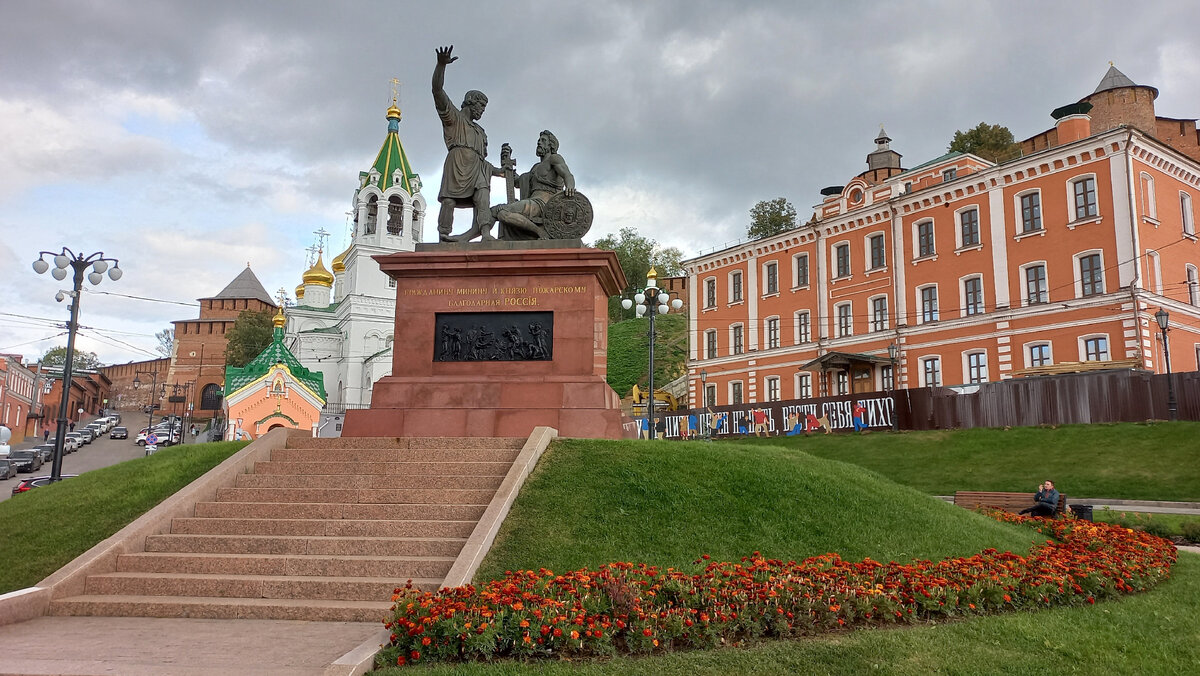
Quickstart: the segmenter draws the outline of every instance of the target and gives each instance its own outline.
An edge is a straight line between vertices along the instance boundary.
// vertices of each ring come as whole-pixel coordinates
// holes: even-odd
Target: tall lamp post
[[[707,408],[709,404],[706,387],[707,371],[701,368],[700,375],[702,386],[701,399],[702,407]]]
[[[1161,332],[1161,336],[1163,344],[1165,365],[1168,385],[1168,400],[1167,404],[1168,408],[1169,420],[1174,421],[1178,420],[1177,405],[1171,371],[1169,345],[1168,337],[1169,325],[1169,313],[1164,309],[1160,308],[1154,315]]]
[[[624,309],[629,310],[636,304],[636,316],[641,317],[647,314],[649,307],[649,377],[648,381],[649,400],[647,406],[648,438],[652,440],[656,438],[655,413],[654,365],[655,325],[655,314],[665,314],[672,309],[679,310],[682,306],[682,301],[678,299],[671,300],[669,294],[658,289],[656,281],[657,273],[652,266],[647,275],[646,288],[635,294],[633,299],[622,299],[621,304]]]
[[[898,425],[895,402],[895,393],[898,374],[897,369],[898,346],[895,342],[888,345],[888,350],[891,372],[890,385],[893,401],[893,409],[891,414],[892,426],[893,431],[898,431]]]
[[[142,382],[138,376],[145,374],[152,375],[152,384],[149,391],[147,408],[148,416],[147,431],[146,436],[149,437],[153,424],[153,416],[155,408],[154,399],[154,395],[157,390],[157,371],[136,371],[134,379],[132,383],[135,390],[140,389]]]
[[[60,400],[55,447],[50,482],[61,481],[61,469],[67,424],[68,402],[73,374],[74,342],[78,326],[79,306],[84,275],[90,267],[92,271],[87,274],[88,281],[95,286],[103,281],[106,270],[111,280],[118,281],[123,273],[116,258],[105,257],[101,251],[85,256],[64,247],[60,252],[40,251],[38,259],[31,264],[35,272],[41,275],[51,268],[45,257],[50,255],[54,264],[51,274],[54,279],[61,281],[66,278],[68,267],[73,270],[73,290],[69,292],[60,290],[54,298],[60,303],[68,296],[72,299],[68,327],[68,339],[63,370],[63,386]]]

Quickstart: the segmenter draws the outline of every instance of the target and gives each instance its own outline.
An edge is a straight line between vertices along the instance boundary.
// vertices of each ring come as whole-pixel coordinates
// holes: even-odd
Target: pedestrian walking
[[[71,432],[73,432],[75,428],[75,423],[73,420],[71,423],[70,421],[69,430]]]
[[[48,441],[50,430],[48,426],[45,426],[43,432],[43,439],[44,443]]]

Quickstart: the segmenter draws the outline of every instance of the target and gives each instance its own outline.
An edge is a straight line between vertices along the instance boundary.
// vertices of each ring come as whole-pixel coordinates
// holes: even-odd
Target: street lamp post
[[[702,407],[708,408],[709,404],[706,386],[707,373],[705,369],[701,369],[700,375],[702,386],[702,395],[701,397]]]
[[[1168,400],[1167,404],[1168,408],[1169,420],[1174,421],[1178,420],[1177,405],[1171,371],[1168,335],[1169,327],[1169,313],[1164,309],[1160,308],[1155,314],[1155,319],[1160,329],[1164,352],[1164,356],[1168,388]]]
[[[897,431],[898,425],[895,402],[895,393],[898,374],[897,369],[898,346],[895,342],[888,345],[888,352],[890,360],[891,373],[890,386],[893,402],[893,409],[891,414],[892,430]]]
[[[152,384],[149,391],[147,408],[148,414],[148,420],[146,436],[149,437],[153,424],[153,417],[155,406],[153,398],[157,388],[157,371],[137,371],[132,384],[135,390],[140,389],[142,382],[138,376],[145,374],[152,375]]]
[[[657,271],[652,267],[647,274],[646,288],[635,294],[633,299],[622,299],[621,304],[624,309],[629,310],[636,304],[636,317],[646,315],[649,307],[649,370],[648,385],[649,399],[647,406],[648,437],[652,440],[656,438],[655,412],[654,365],[655,327],[655,314],[665,314],[672,309],[679,310],[682,306],[682,301],[678,299],[671,300],[669,294],[658,289],[656,281]]]
[[[73,269],[73,290],[69,292],[59,291],[54,298],[60,302],[68,296],[72,299],[68,327],[68,339],[63,370],[63,386],[60,400],[55,447],[50,482],[61,481],[61,469],[67,424],[68,402],[73,373],[74,343],[78,326],[79,306],[84,275],[88,268],[93,268],[86,278],[95,286],[103,280],[106,270],[111,280],[118,281],[123,273],[116,258],[105,257],[101,251],[85,256],[74,252],[64,246],[59,253],[48,251],[39,251],[39,258],[31,264],[35,272],[41,275],[51,268],[44,258],[51,255],[54,265],[51,275],[60,282],[66,278],[68,268]]]

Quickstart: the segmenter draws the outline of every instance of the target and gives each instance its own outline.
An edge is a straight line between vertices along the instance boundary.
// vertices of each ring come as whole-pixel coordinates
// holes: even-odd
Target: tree
[[[948,151],[955,151],[972,154],[992,162],[1000,162],[1015,157],[1019,152],[1019,145],[1015,141],[1012,132],[1006,127],[998,125],[990,125],[985,122],[981,122],[975,127],[966,131],[956,131],[953,138],[948,147]]]
[[[653,266],[660,277],[676,276],[682,274],[681,262],[683,255],[679,249],[674,247],[662,248],[656,241],[640,235],[634,227],[621,228],[618,235],[609,235],[597,240],[592,246],[596,248],[614,251],[627,279],[627,287],[617,296],[610,298],[609,305],[610,321],[618,321],[630,315],[620,308],[621,296],[628,297],[645,286],[646,275]]]
[[[155,334],[158,344],[156,349],[163,357],[171,357],[173,352],[174,334],[173,329],[163,329]]]
[[[240,313],[234,324],[227,333],[226,364],[230,366],[243,367],[257,356],[271,343],[273,335],[272,313],[268,312],[258,312],[247,310]]]
[[[72,368],[75,372],[82,370],[97,370],[103,365],[95,353],[75,348]],[[62,368],[66,361],[66,346],[60,346],[48,350],[40,359],[41,364],[45,366]]]
[[[760,201],[750,210],[751,222],[747,230],[747,238],[756,239],[776,234],[796,227],[797,212],[794,206],[782,196],[773,200]]]

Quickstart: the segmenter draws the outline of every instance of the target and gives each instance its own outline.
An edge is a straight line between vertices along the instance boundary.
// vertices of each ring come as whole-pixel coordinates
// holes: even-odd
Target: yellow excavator
[[[658,412],[679,410],[679,404],[677,399],[670,393],[660,389],[655,391],[655,411]],[[646,416],[646,411],[647,391],[642,389],[635,384],[632,390],[632,412],[635,417]]]

